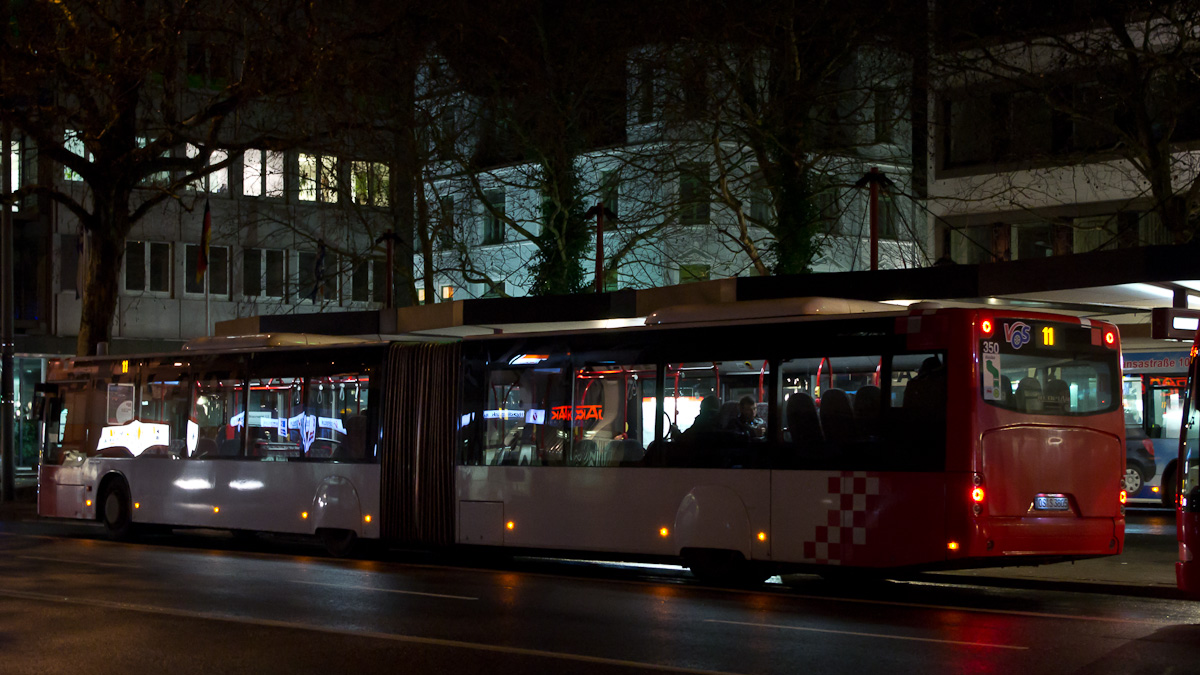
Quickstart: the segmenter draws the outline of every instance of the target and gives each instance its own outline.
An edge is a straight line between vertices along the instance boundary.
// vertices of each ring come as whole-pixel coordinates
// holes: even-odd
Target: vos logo
[[[1018,322],[1011,324],[1005,324],[1004,328],[1006,341],[1011,345],[1013,349],[1019,349],[1031,341],[1031,327],[1023,322]]]

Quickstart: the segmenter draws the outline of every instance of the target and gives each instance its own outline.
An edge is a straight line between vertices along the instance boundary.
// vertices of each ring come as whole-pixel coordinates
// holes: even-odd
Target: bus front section
[[[974,323],[975,416],[971,437],[976,444],[967,470],[948,488],[960,494],[949,502],[961,504],[962,518],[951,517],[950,528],[962,532],[964,543],[948,557],[970,557],[985,565],[1033,564],[1121,553],[1124,539],[1124,441],[1120,386],[1119,337],[1114,325],[1049,315],[1009,315],[980,313]]]
[[[1197,339],[1191,350],[1191,358],[1183,413],[1184,431],[1181,435],[1177,465],[1180,469],[1177,496],[1177,534],[1179,546],[1179,560],[1176,564],[1177,587],[1191,598],[1200,599],[1200,560],[1196,559],[1200,551],[1200,414],[1197,409],[1197,353],[1200,348],[1200,332]]]

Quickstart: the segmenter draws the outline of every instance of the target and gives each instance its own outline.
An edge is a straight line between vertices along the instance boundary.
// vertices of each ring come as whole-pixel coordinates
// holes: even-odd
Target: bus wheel
[[[115,478],[106,484],[100,502],[100,517],[110,537],[117,540],[129,540],[135,535],[135,527],[132,521],[129,490],[127,483],[123,479]]]
[[[771,575],[767,568],[746,560],[740,552],[727,550],[707,549],[688,549],[683,552],[684,562],[695,577],[704,583],[717,586],[752,587],[760,585]]]
[[[357,537],[356,533],[351,530],[324,528],[318,531],[319,538],[329,554],[335,557],[347,557],[356,549]]]
[[[1127,466],[1124,479],[1124,488],[1128,496],[1131,497],[1140,492],[1144,483],[1141,469],[1130,462]]]
[[[1167,468],[1162,475],[1160,493],[1162,503],[1164,507],[1175,509],[1176,503],[1176,493],[1177,489],[1175,471],[1175,466],[1173,465]]]

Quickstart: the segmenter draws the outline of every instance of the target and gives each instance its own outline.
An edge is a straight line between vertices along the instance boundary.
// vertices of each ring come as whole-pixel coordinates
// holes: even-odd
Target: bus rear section
[[[1038,558],[1050,561],[1120,554],[1124,537],[1124,443],[1120,393],[1119,340],[1115,327],[1082,319],[1070,322],[1054,316],[981,314],[974,324],[976,377],[972,404],[977,410],[971,435],[979,441],[967,468],[948,475],[951,507],[949,530],[962,532],[962,541],[951,545],[952,556],[974,557],[986,565],[1024,564]]]

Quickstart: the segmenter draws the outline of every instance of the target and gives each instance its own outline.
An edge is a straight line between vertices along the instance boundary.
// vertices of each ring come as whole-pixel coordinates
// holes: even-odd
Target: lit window
[[[385,207],[389,205],[389,167],[384,163],[356,161],[352,163],[352,198],[356,204]]]
[[[442,298],[447,300],[452,299],[455,292],[455,287],[448,285],[443,285],[441,288],[441,294]]]
[[[298,159],[299,171],[299,199],[303,201],[320,201],[334,204],[337,200],[337,180],[338,162],[336,157],[320,155],[300,154]]]
[[[278,198],[284,196],[284,170],[285,158],[283,152],[253,149],[246,151],[243,157],[243,196],[262,196]]]
[[[64,142],[63,146],[65,150],[80,157],[86,157],[89,162],[93,160],[93,155],[87,150],[80,132],[75,130],[66,130],[64,134]],[[82,177],[72,169],[64,167],[64,179],[68,181],[83,181]]]
[[[201,192],[207,192],[211,194],[223,194],[229,191],[229,177],[228,166],[208,173],[191,182],[188,188]],[[227,160],[229,154],[224,150],[213,150],[209,153],[206,166],[211,167]],[[200,149],[188,143],[186,147],[186,154],[189,159],[199,157]]]

